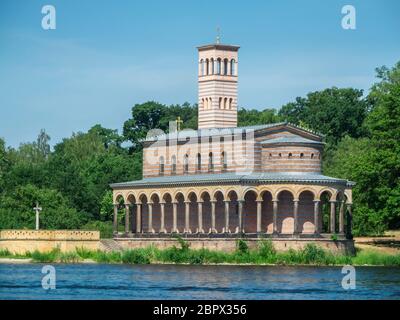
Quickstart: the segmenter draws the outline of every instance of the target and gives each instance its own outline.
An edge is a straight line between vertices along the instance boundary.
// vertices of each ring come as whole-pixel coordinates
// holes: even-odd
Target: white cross
[[[36,207],[33,208],[34,211],[35,209],[36,215],[36,230],[39,230],[39,214],[41,210],[42,212],[42,210],[41,206],[40,208],[38,202],[36,202]]]

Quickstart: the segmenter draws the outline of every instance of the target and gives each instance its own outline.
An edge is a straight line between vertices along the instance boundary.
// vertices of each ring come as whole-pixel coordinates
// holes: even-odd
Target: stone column
[[[294,199],[293,201],[294,207],[293,205],[294,226],[294,234],[297,235],[299,234],[298,211],[299,200],[298,199]]]
[[[314,234],[319,234],[319,208],[320,200],[314,200]]]
[[[257,233],[261,233],[262,231],[261,223],[262,211],[262,204],[263,200],[256,200],[257,206]]]
[[[161,209],[160,218],[161,218],[160,225],[160,231],[158,232],[162,233],[166,233],[165,224],[165,202],[160,202],[160,211]]]
[[[203,201],[199,201],[197,202],[198,204],[198,233],[204,233],[203,226],[202,209],[202,207]]]
[[[173,203],[172,201],[173,209],[173,227],[172,232],[174,233],[178,233],[177,224],[177,208],[178,202],[174,201]]]
[[[230,232],[229,227],[229,214],[230,204],[230,200],[226,200],[224,201],[225,205],[225,227],[224,229],[225,233],[229,233]]]
[[[243,206],[244,200],[238,200],[238,222],[239,226],[238,227],[238,231],[239,233],[243,233],[244,232],[243,225]]]
[[[352,238],[352,204],[350,203],[347,204],[347,209],[349,216],[347,222],[347,236],[348,238]]]
[[[155,232],[153,228],[153,222],[152,224],[153,218],[153,202],[148,202],[148,231],[149,233],[153,233]]]
[[[130,206],[129,204],[125,204],[125,232],[127,235],[130,231],[130,225],[129,227],[130,221]]]
[[[113,221],[113,225],[114,233],[117,234],[118,232],[118,204],[114,204],[114,208]]]
[[[211,233],[217,233],[217,231],[215,227],[216,223],[216,218],[215,214],[216,210],[216,205],[217,201],[215,200],[210,200],[211,206]]]
[[[136,220],[137,224],[136,222],[136,232],[137,234],[141,233],[142,229],[141,231],[141,215],[142,203],[137,203],[137,207]]]
[[[343,200],[341,202],[340,200],[339,215],[339,233],[343,234],[344,232],[344,206],[345,204]]]
[[[190,226],[190,203],[192,202],[188,201],[185,201],[185,228],[184,232],[187,233],[191,233]]]
[[[336,201],[332,200],[334,201],[330,201],[330,231],[331,233],[335,233],[336,231]]]
[[[273,204],[273,234],[278,234],[277,221],[278,208],[278,204],[279,200],[272,200]]]

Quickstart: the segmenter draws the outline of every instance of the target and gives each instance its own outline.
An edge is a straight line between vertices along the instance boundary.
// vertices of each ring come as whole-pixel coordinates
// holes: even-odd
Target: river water
[[[305,299],[400,299],[400,268],[380,267],[356,267],[356,288],[348,290],[342,288],[342,267],[293,267],[271,266],[206,266],[164,265],[117,265],[95,264],[55,264],[55,289],[42,289],[42,278],[46,275],[42,273],[42,264],[0,264],[0,299],[163,299]]]

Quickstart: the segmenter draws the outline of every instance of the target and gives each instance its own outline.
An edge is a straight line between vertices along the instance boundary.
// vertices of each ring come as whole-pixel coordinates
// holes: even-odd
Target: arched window
[[[164,174],[164,169],[165,165],[164,162],[164,158],[162,155],[159,159],[159,174],[162,175]]]
[[[212,109],[212,99],[210,96],[209,100],[209,104],[208,108],[211,109]]]
[[[221,59],[219,58],[218,57],[217,62],[216,74],[220,75],[221,73]]]
[[[227,109],[227,98],[224,98],[224,104],[223,108],[226,109]]]
[[[230,98],[229,101],[228,109],[232,109],[232,104],[233,100],[234,99]]]
[[[210,62],[211,64],[211,74],[213,75],[215,70],[214,69],[214,60],[212,57]]]
[[[209,59],[206,59],[206,75],[209,75]]]
[[[224,67],[223,74],[226,75],[228,74],[228,59],[224,59]]]
[[[202,58],[200,61],[200,75],[203,76],[204,74],[204,61]]]
[[[304,153],[300,153],[300,158],[303,158],[304,157]]]
[[[188,156],[187,153],[184,157],[184,173],[188,173],[189,171],[189,165]]]
[[[277,154],[280,156],[278,157],[282,157],[282,154],[281,153]]]
[[[228,165],[227,156],[225,151],[224,150],[221,154],[221,162],[223,171],[225,171],[227,169]]]
[[[269,158],[272,158],[272,153],[269,153]]]
[[[172,170],[172,174],[176,174],[176,156],[174,156],[176,155],[172,156],[171,161],[172,165],[171,172]]]
[[[231,75],[235,75],[235,60],[233,59],[231,59],[230,66],[230,70],[231,68],[230,73]]]
[[[222,97],[220,97],[219,100],[219,109],[222,109]]]
[[[311,159],[315,158],[314,157],[314,153],[311,154]]]
[[[206,98],[205,101],[205,109],[208,109],[208,98]]]
[[[292,157],[292,153],[289,153],[288,156],[290,159]]]
[[[197,171],[201,171],[201,155],[202,154],[198,153],[196,159],[196,167]]]
[[[208,167],[209,171],[213,171],[214,169],[213,157],[213,153],[211,151],[209,154],[209,158]]]

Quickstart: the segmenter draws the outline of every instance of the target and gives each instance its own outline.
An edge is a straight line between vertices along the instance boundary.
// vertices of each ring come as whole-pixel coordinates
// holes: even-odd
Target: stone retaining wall
[[[0,233],[0,250],[7,250],[13,253],[19,254],[23,254],[27,252],[32,252],[36,250],[43,252],[51,250],[58,247],[63,252],[69,252],[82,247],[91,250],[97,250],[99,247],[100,231],[72,230],[2,230]]]
[[[309,243],[313,243],[328,251],[340,254],[355,254],[354,241],[350,240],[339,240],[335,241],[327,239],[273,239],[272,242],[276,251],[286,251],[290,249],[298,250],[304,248]],[[124,249],[142,248],[152,245],[160,249],[170,248],[174,245],[179,247],[179,244],[176,239],[152,238],[140,238],[122,239],[115,239]],[[185,238],[184,240],[190,244],[190,248],[195,249],[202,249],[217,250],[231,252],[236,249],[236,239],[213,239]],[[257,246],[258,239],[245,239],[250,249],[258,247]]]

